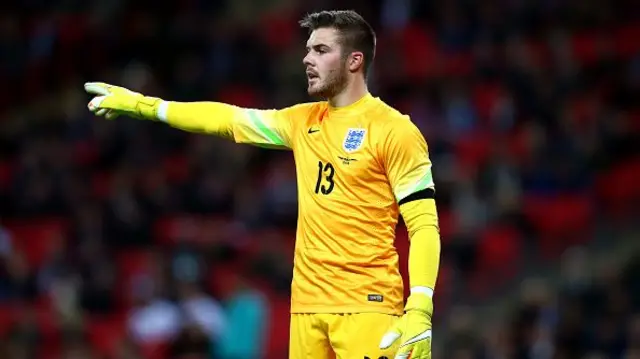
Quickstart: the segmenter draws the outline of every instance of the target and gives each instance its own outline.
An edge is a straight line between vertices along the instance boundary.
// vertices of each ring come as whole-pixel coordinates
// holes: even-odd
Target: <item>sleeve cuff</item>
[[[422,286],[418,286],[410,288],[410,293],[413,294],[422,294],[427,296],[431,298],[433,298],[434,293],[434,289],[428,287]]]
[[[157,115],[158,120],[159,120],[166,123],[168,120],[167,116],[168,110],[168,102],[163,100],[158,106]]]

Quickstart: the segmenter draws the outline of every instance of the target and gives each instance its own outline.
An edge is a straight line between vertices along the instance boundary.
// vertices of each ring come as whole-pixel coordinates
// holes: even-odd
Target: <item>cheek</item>
[[[332,56],[330,57],[326,57],[323,62],[318,63],[319,69],[325,73],[326,74],[330,74],[338,72],[342,66],[340,57],[338,56]]]

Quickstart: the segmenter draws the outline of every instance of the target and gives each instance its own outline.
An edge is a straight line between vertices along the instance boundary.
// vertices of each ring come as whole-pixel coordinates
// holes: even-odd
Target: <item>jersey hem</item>
[[[401,316],[404,311],[403,307],[396,308],[364,306],[327,306],[293,305],[292,304],[290,312],[292,314],[339,314],[362,313],[377,313]]]

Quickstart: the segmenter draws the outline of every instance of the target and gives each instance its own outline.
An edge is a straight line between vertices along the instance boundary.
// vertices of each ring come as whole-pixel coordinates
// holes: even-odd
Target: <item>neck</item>
[[[338,108],[339,107],[344,107],[352,104],[356,102],[362,98],[368,93],[368,89],[364,78],[360,77],[356,77],[356,78],[350,81],[347,85],[341,92],[330,98],[328,100],[330,106]]]

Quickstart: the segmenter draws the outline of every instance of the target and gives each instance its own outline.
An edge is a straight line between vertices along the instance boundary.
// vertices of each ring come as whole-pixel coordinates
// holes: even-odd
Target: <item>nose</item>
[[[312,61],[311,58],[310,53],[307,53],[305,57],[304,57],[302,61],[306,68],[312,65]]]

